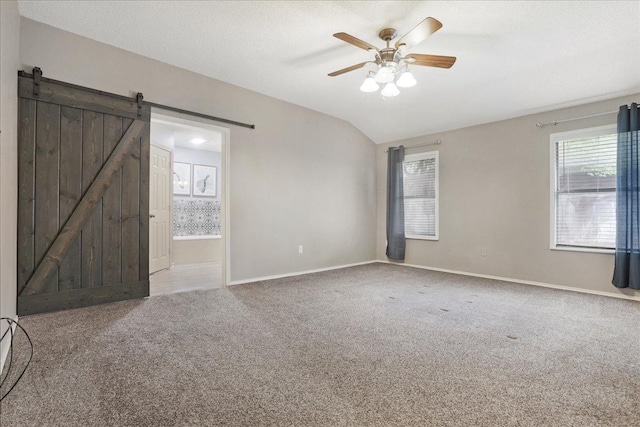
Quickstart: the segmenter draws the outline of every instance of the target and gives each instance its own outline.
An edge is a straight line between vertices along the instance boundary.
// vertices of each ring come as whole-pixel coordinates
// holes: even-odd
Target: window
[[[438,151],[417,154],[405,155],[403,166],[404,191],[405,237],[411,239],[421,239],[438,240],[438,176],[439,172],[438,157]]]
[[[552,186],[552,225],[551,248],[606,252],[615,248],[616,226],[616,166],[617,137],[615,125],[551,134]]]

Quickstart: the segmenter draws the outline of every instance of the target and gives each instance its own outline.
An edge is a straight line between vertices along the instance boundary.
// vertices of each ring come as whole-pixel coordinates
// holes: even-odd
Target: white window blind
[[[555,169],[555,247],[575,247],[597,249],[615,249],[616,219],[616,162],[617,136],[608,126],[606,129],[596,128],[592,133],[587,130],[582,131],[579,137],[558,138],[554,141]]]
[[[419,154],[405,155],[403,176],[405,225],[405,237],[410,238],[438,240],[438,152],[430,152]]]

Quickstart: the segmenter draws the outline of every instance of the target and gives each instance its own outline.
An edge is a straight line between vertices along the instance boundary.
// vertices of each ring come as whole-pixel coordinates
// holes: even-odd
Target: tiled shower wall
[[[221,235],[221,206],[219,201],[215,200],[203,200],[187,198],[174,197],[173,204],[173,236],[180,236]]]

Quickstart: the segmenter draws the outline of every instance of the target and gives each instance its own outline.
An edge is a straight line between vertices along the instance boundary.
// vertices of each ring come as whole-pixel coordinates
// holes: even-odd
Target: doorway
[[[150,219],[150,295],[154,295],[220,287],[228,284],[229,247],[228,218],[228,155],[229,129],[202,122],[191,117],[153,110],[151,118]]]

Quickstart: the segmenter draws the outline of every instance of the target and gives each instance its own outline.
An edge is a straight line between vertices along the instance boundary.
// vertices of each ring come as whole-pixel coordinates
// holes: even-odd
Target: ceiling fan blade
[[[403,44],[408,48],[415,46],[423,41],[442,27],[442,23],[435,19],[430,17],[428,17],[417,25],[394,44],[396,48]]]
[[[419,54],[409,54],[405,56],[406,62],[412,65],[429,66],[433,67],[446,68],[451,68],[456,61],[457,57],[435,55]]]
[[[367,62],[363,62],[334,72],[328,74],[328,76],[335,76],[343,74],[363,67],[364,65],[368,63],[368,60]]]
[[[378,48],[368,43],[346,33],[341,32],[332,35],[341,40],[351,44],[355,46],[368,51],[373,50],[378,51]]]

